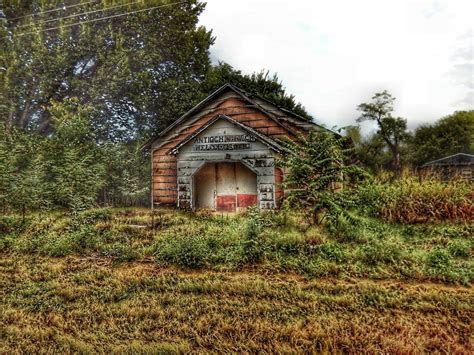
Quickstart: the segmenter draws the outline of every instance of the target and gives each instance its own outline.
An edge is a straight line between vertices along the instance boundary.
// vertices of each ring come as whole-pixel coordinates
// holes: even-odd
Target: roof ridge
[[[472,154],[460,152],[457,153],[453,154],[452,154],[448,156],[433,160],[426,163],[421,166],[422,167],[433,164],[434,163],[452,158],[456,156],[463,155],[463,156],[467,156],[473,158],[474,158],[474,155]]]

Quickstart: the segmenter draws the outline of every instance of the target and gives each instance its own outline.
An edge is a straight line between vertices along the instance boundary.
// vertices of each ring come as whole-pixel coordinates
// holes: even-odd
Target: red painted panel
[[[218,194],[216,203],[217,205],[217,211],[234,212],[235,212],[236,208],[236,196],[234,195],[219,195]]]
[[[238,194],[237,197],[237,206],[240,207],[246,207],[253,206],[257,205],[257,195],[255,194]]]

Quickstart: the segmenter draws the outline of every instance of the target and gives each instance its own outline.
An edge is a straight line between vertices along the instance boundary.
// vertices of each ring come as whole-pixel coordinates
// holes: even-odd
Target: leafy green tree
[[[435,123],[430,125],[422,125],[415,130],[409,145],[409,158],[414,166],[418,166],[430,161],[461,152],[463,153],[474,154],[474,111],[459,111],[441,119]]]
[[[24,214],[29,210],[34,210],[45,206],[46,202],[42,183],[43,175],[42,165],[38,161],[37,157],[40,144],[40,138],[33,135],[25,134],[25,132],[14,130],[8,136],[2,128],[0,134],[0,202],[4,212],[8,209],[20,211]]]
[[[53,127],[50,107],[56,102],[61,102],[70,97],[77,97],[80,103],[91,105],[99,112],[94,118],[94,130],[99,133],[101,139],[127,140],[149,135],[167,125],[182,113],[199,95],[198,86],[204,79],[210,64],[208,50],[213,41],[210,31],[198,25],[198,17],[206,5],[196,0],[191,0],[177,4],[154,0],[138,3],[134,2],[111,10],[114,6],[124,5],[121,1],[84,2],[83,6],[61,12],[46,13],[41,12],[61,5],[57,0],[32,0],[27,6],[23,1],[10,0],[4,4],[8,22],[8,37],[2,39],[2,114],[0,118],[8,129],[14,126],[47,134],[51,133]],[[94,22],[86,22],[104,16],[119,15],[131,11],[141,12]],[[79,17],[68,17],[83,12],[90,12],[104,10]],[[36,15],[15,19],[28,13]],[[56,17],[67,17],[56,22]],[[43,31],[54,27],[60,27],[54,30]],[[72,25],[80,21],[81,25]]]
[[[403,141],[408,137],[406,120],[400,117],[392,117],[394,97],[385,90],[385,91],[375,94],[372,98],[372,102],[359,104],[358,109],[363,114],[356,120],[359,122],[370,120],[376,122],[378,127],[377,135],[379,135],[387,145],[392,155],[392,166],[394,170],[400,173],[402,165],[401,167],[400,147]]]
[[[367,136],[363,136],[359,126],[351,126],[345,128],[345,133],[348,138],[350,138],[354,148],[354,152],[359,163],[360,163],[374,173],[378,173],[384,170],[390,169],[392,160],[392,157],[384,140],[377,134],[371,134]]]
[[[43,154],[41,158],[45,168],[45,178],[44,183],[51,201],[54,205],[64,207],[74,213],[94,205],[100,190],[105,183],[104,164],[104,157],[100,148],[95,142],[96,138],[92,126],[90,117],[94,116],[94,109],[90,106],[80,105],[77,99],[69,99],[61,103],[53,103],[50,109],[54,133],[50,138],[45,140],[42,148]]]
[[[140,151],[139,146],[137,143],[118,144],[107,143],[103,148],[104,154],[107,158],[105,162],[105,168],[107,179],[99,195],[99,200],[101,204],[115,206],[122,206],[141,205],[148,206],[150,202],[150,171],[149,156]]]
[[[295,97],[287,93],[282,83],[277,74],[270,75],[269,71],[262,71],[248,75],[242,74],[241,70],[236,70],[230,65],[220,61],[217,65],[211,67],[206,75],[206,79],[202,84],[200,89],[204,98],[219,87],[226,83],[232,84],[248,92],[249,94],[259,96],[270,101],[283,108],[292,111],[309,120],[313,118],[310,116],[301,103],[296,102]]]
[[[287,201],[292,205],[304,208],[311,216],[314,223],[320,222],[324,217],[334,222],[341,216],[353,220],[348,212],[351,202],[346,195],[334,191],[342,188],[343,184],[350,184],[355,183],[365,175],[360,168],[350,163],[352,156],[352,148],[347,148],[347,138],[324,130],[314,130],[306,136],[299,136],[297,141],[288,140],[283,142],[286,152],[278,161],[278,165],[286,169],[288,174],[283,184]]]

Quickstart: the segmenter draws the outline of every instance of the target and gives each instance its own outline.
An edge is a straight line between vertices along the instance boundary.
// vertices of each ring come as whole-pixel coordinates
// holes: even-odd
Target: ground
[[[245,220],[255,220],[253,216],[239,217],[173,215],[157,217],[157,229],[141,228],[151,221],[146,211],[95,211],[84,216],[80,228],[61,213],[30,220],[27,227],[17,232],[8,229],[5,222],[0,265],[0,353],[73,352],[116,352],[169,353],[193,351],[198,352],[299,352],[322,351],[356,353],[473,352],[474,293],[472,288],[471,249],[463,250],[466,226],[435,226],[420,236],[412,231],[393,229],[404,249],[410,248],[410,253],[392,258],[379,257],[380,250],[367,249],[372,242],[370,229],[355,242],[353,234],[348,242],[322,233],[317,237],[313,229],[300,234],[304,244],[298,244],[297,230],[288,222],[272,231],[279,231],[280,239],[261,230],[256,232],[265,252],[247,246],[255,231],[248,225],[239,229]],[[254,257],[250,260],[241,259],[236,238],[239,233],[245,233],[243,250]],[[175,242],[177,236],[187,232],[187,238],[194,236],[192,249]],[[225,232],[226,239],[202,239]],[[220,248],[227,248],[230,259],[223,259]],[[301,271],[297,266],[312,261],[312,266]],[[86,219],[94,230],[84,229]],[[210,251],[216,255],[213,259],[205,255]],[[320,274],[316,267],[325,269]]]

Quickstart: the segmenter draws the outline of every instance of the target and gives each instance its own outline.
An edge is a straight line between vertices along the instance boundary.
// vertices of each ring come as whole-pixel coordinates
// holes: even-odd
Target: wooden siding
[[[292,120],[283,120],[271,114],[259,105],[247,101],[233,91],[226,91],[195,114],[179,124],[162,137],[154,142],[152,148],[152,194],[153,204],[166,205],[176,205],[178,195],[177,172],[177,162],[176,157],[170,155],[170,151],[208,122],[219,114],[225,115],[249,127],[262,134],[274,139],[286,137],[295,138],[294,132],[304,133],[305,129],[298,125]]]

